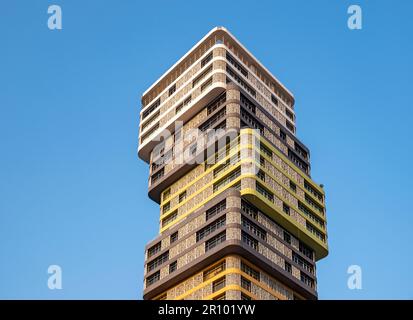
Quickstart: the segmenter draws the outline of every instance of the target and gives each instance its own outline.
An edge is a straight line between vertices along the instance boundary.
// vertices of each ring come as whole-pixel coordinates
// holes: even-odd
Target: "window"
[[[212,267],[203,272],[203,280],[204,282],[220,273],[226,269],[226,264],[225,260],[219,263],[219,264]]]
[[[275,96],[275,95],[272,94],[271,97],[271,101],[276,105],[278,105],[278,100]]]
[[[252,277],[253,278],[257,280],[260,280],[260,275],[259,271],[256,270],[251,267],[243,262],[242,260],[241,263],[241,270],[245,273]]]
[[[164,168],[161,169],[153,175],[152,174],[151,180],[152,185],[154,183],[164,176]]]
[[[284,131],[280,130],[280,136],[281,140],[285,141],[286,139],[286,133]]]
[[[286,127],[292,132],[294,132],[294,127],[292,123],[290,121],[286,120]]]
[[[154,255],[160,251],[161,251],[161,242],[158,242],[158,243],[154,245],[148,249],[148,258],[152,257]]]
[[[265,144],[260,143],[260,150],[271,159],[272,157],[272,152],[269,148],[264,145]]]
[[[203,228],[196,233],[196,240],[197,242],[201,240],[210,234],[214,232],[225,225],[226,219],[225,215],[221,217],[212,223]]]
[[[296,141],[294,144],[295,151],[301,155],[304,159],[307,159],[308,158],[308,154],[306,150],[300,146]]]
[[[169,266],[169,273],[174,273],[172,272],[176,271],[177,267],[177,261],[172,262]]]
[[[286,108],[286,113],[287,117],[291,119],[293,122],[294,120],[294,114],[292,112],[287,109]]]
[[[227,52],[226,57],[229,62],[238,70],[240,71],[243,76],[247,77],[248,75],[248,73],[246,69],[239,63]]]
[[[285,266],[284,268],[287,272],[292,273],[292,268],[291,264],[286,261],[285,262]]]
[[[196,153],[197,149],[197,143],[195,143],[189,147],[189,151],[191,155],[194,155]]]
[[[182,192],[179,196],[179,203],[180,203],[186,199],[187,192],[186,191]]]
[[[305,172],[307,173],[308,171],[308,165],[302,160],[298,157],[289,149],[288,150],[288,156],[291,160],[297,167],[301,169]]]
[[[299,245],[299,251],[306,256],[311,260],[313,261],[314,259],[313,250],[308,247],[304,244],[300,242]]]
[[[166,251],[166,252],[162,254],[158,257],[151,261],[147,263],[147,272],[149,272],[155,269],[159,266],[161,265],[169,259],[169,251]]]
[[[160,104],[160,98],[158,98],[154,103],[143,112],[142,116],[142,120],[149,116]]]
[[[207,105],[207,115],[209,115],[212,113],[225,103],[226,99],[226,94],[225,92],[219,96]]]
[[[160,271],[157,271],[157,272],[150,276],[146,279],[146,286],[149,286],[155,283],[156,282],[160,279]]]
[[[242,231],[242,242],[251,247],[255,250],[258,250],[258,241],[249,235],[244,231]]]
[[[208,87],[211,85],[212,85],[213,80],[211,76],[210,78],[201,85],[201,92],[202,92]]]
[[[206,211],[206,221],[207,221],[218,214],[226,209],[226,199],[223,200]]]
[[[318,217],[308,208],[300,201],[298,201],[298,207],[302,213],[303,213],[310,219],[316,223],[322,228],[324,228],[324,222]]]
[[[211,130],[208,134],[207,138],[208,140],[206,141],[210,141],[210,139],[217,136],[219,132],[216,131],[220,129],[225,129],[226,127],[226,119],[219,124],[213,127],[214,130]],[[222,134],[221,132],[220,134]]]
[[[263,167],[265,167],[265,160],[263,156],[261,154],[260,157],[260,165]]]
[[[162,220],[162,227],[164,227],[173,221],[177,218],[177,210],[176,210],[173,212],[165,218],[163,219]]]
[[[165,153],[163,157],[163,161],[161,161],[165,164],[168,164],[172,158],[173,154],[173,150],[172,148],[170,149]]]
[[[253,299],[249,296],[243,293],[241,293],[241,300],[251,300]]]
[[[175,110],[175,114],[177,114],[183,109],[184,105],[183,103],[182,103],[178,105]]]
[[[304,185],[305,189],[317,198],[322,202],[323,201],[323,197],[321,193],[317,190],[306,180],[304,180]]]
[[[159,110],[154,114],[147,120],[146,120],[144,124],[142,124],[141,131],[142,132],[148,127],[152,124],[153,124],[154,120],[160,115],[160,111]]]
[[[323,208],[317,203],[307,194],[305,194],[305,199],[307,203],[308,204],[313,208],[317,210],[317,211],[323,215],[324,213]]]
[[[226,300],[226,294],[225,292],[221,294],[220,294],[213,298],[213,300]]]
[[[167,190],[163,192],[163,200],[165,200],[169,198],[171,194],[171,190],[170,188],[168,189]]]
[[[191,102],[191,94],[190,96],[186,98],[183,102],[178,105],[175,110],[175,114],[177,114],[185,107]]]
[[[258,209],[243,199],[241,201],[241,207],[242,211],[255,220],[257,220],[258,214]]]
[[[266,231],[260,227],[243,216],[242,217],[242,225],[245,229],[254,234],[260,238],[264,240],[266,240]]]
[[[213,248],[226,240],[226,233],[224,230],[223,232],[213,237],[205,242],[205,251],[207,251]]]
[[[273,196],[274,198],[273,194],[260,184],[258,183],[257,182],[256,187],[257,191],[263,195],[265,197],[272,202],[273,202]]]
[[[203,132],[212,127],[216,122],[225,117],[226,111],[226,109],[224,108],[214,115],[208,119],[203,123],[199,126],[199,130]]]
[[[225,276],[221,278],[217,280],[215,280],[212,284],[212,292],[215,292],[225,287]]]
[[[165,149],[165,144],[163,143],[159,143],[155,148],[152,153],[153,163],[158,164],[165,164],[165,159],[167,155],[165,153],[164,155]],[[173,149],[169,149],[167,153],[168,153]]]
[[[210,166],[212,166],[218,162],[222,160],[227,156],[229,155],[230,151],[230,144],[228,143],[227,142],[226,146],[218,150],[218,146],[216,144],[215,147],[215,155],[209,159],[208,158],[208,162],[210,162]]]
[[[157,124],[143,135],[142,134],[141,141],[143,142],[153,134],[159,127],[159,121]]]
[[[241,109],[241,116],[242,120],[246,123],[246,126],[254,129],[258,129],[262,135],[264,132],[264,126],[261,124],[242,108]]]
[[[192,85],[192,87],[195,87],[206,75],[212,71],[212,66],[209,66],[209,67],[193,80]]]
[[[257,177],[261,180],[265,182],[265,173],[261,170],[259,170],[257,174]]]
[[[283,209],[284,213],[288,214],[289,216],[290,214],[290,208],[287,204],[283,203]]]
[[[241,175],[241,169],[239,166],[236,170],[230,173],[223,178],[219,181],[213,184],[213,191],[215,192],[221,188],[222,187],[228,184],[234,180]]]
[[[306,223],[306,228],[318,238],[322,241],[325,242],[325,236],[315,227],[310,223],[307,220]]]
[[[232,188],[236,190],[241,190],[241,182],[239,181],[233,185]]]
[[[213,57],[213,53],[211,51],[206,57],[202,59],[201,64],[201,68],[203,68],[207,63],[211,61]]]
[[[308,286],[312,288],[314,288],[314,280],[310,277],[302,272],[300,272],[301,281],[305,283]]]
[[[242,276],[241,277],[241,287],[248,291],[251,291],[251,281]]]
[[[248,110],[254,114],[256,114],[256,108],[255,104],[250,101],[246,96],[241,93],[240,96],[240,100],[241,104],[244,108]]]
[[[178,239],[178,231],[174,232],[173,234],[171,234],[170,238],[170,242],[171,244],[177,241]]]
[[[293,261],[304,269],[311,273],[314,273],[314,269],[312,265],[307,261],[303,258],[294,252],[292,254],[292,259]]]
[[[234,78],[236,82],[237,82],[250,94],[254,97],[256,97],[256,91],[243,80],[233,69],[228,66],[226,68],[227,73],[233,78]],[[227,80],[229,80],[228,78]]]
[[[164,213],[165,213],[170,210],[170,201],[168,201],[164,206],[163,204],[162,211]]]
[[[165,150],[165,140],[163,141],[155,146],[155,147],[152,154],[153,154],[153,158],[156,159],[158,158],[156,157],[163,155]]]
[[[187,106],[191,101],[191,95],[185,99],[183,103],[183,106]]]
[[[283,237],[284,241],[285,241],[289,244],[291,244],[291,235],[285,231],[283,231]]]
[[[176,90],[176,84],[173,84],[169,89],[169,96],[171,96]]]

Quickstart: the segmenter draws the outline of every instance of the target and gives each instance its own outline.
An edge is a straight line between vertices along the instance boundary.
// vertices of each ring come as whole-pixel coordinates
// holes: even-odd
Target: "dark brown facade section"
[[[274,135],[288,151],[286,156],[296,163],[300,164],[299,168],[308,175],[311,167],[309,162],[310,152],[308,148],[295,136],[287,130],[283,130],[281,125],[274,116],[257,103],[243,88],[232,82],[227,84],[227,89],[217,97],[208,102],[201,112],[205,109],[214,108],[214,111],[209,113],[203,122],[199,125],[198,129],[203,132],[203,126],[206,124],[211,124],[211,129],[222,128],[229,132],[234,131],[238,133],[244,127],[251,127],[252,120],[257,128],[264,128]],[[217,136],[200,150],[199,147],[190,160],[177,166],[172,170],[163,175],[159,175],[165,167],[166,161],[174,161],[174,145],[163,151],[160,155],[164,160],[155,165],[152,159],[150,164],[151,168],[156,167],[156,169],[151,171],[151,178],[159,176],[156,181],[150,184],[148,190],[148,196],[153,200],[159,203],[161,192],[167,188],[172,183],[176,181],[185,175],[199,163],[202,163],[206,158],[205,153],[206,149],[210,149],[219,139],[225,139],[226,135],[222,137]],[[263,121],[256,114],[255,110],[259,110],[281,130],[277,133],[267,127]],[[227,99],[227,91],[239,91],[240,99]],[[232,126],[227,124],[226,120],[233,117],[239,118],[239,126]],[[237,104],[239,112],[230,112],[226,109],[228,104]],[[287,143],[287,137],[293,141],[294,147]],[[185,151],[192,146],[192,142],[184,146]],[[173,152],[171,158],[167,156],[169,152]],[[273,146],[281,151],[278,146]],[[215,123],[210,121],[216,119]],[[223,116],[217,117],[220,113]]]
[[[183,266],[145,289],[144,294],[144,299],[151,299],[220,259],[225,256],[231,254],[236,254],[241,256],[268,273],[274,276],[287,286],[307,299],[317,299],[317,294],[314,288],[305,285],[288,271],[264,256],[241,240],[228,239],[221,243],[198,258]],[[171,245],[158,252],[147,260],[145,267],[169,250],[173,246],[178,246],[180,242],[184,242],[195,233],[219,220],[230,212],[239,212],[241,219],[241,223],[227,223],[223,227],[216,230],[200,241],[188,248],[182,251],[170,261],[175,260],[193,250],[195,247],[205,243],[210,239],[230,228],[237,228],[270,250],[274,250],[271,246],[249,229],[242,222],[243,219],[248,219],[269,235],[275,237],[294,253],[293,254],[306,262],[306,263],[314,272],[310,272],[293,260],[279,252],[276,253],[288,263],[294,266],[303,273],[316,282],[315,273],[315,262],[291,246],[284,238],[280,238],[270,230],[253,219],[247,214],[243,208],[226,206],[225,209],[184,237],[179,239]],[[175,234],[182,226],[189,223],[201,215],[205,215],[207,211],[231,196],[239,198],[241,203],[242,199],[239,191],[234,189],[229,189],[209,202],[202,208],[192,214],[189,218],[166,231],[146,246],[146,252],[152,247]],[[162,265],[157,268],[152,270],[146,274],[146,279],[161,269]]]

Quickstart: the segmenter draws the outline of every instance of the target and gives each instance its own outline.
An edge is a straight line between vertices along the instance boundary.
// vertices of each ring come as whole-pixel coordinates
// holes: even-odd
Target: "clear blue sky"
[[[0,278],[0,298],[98,298],[133,299],[142,297],[144,244],[158,233],[158,208],[147,196],[148,166],[136,156],[140,99],[142,92],[214,26],[225,26],[295,94],[298,136],[311,150],[313,179],[326,186],[330,255],[318,264],[318,284],[320,299],[413,298],[412,247],[412,145],[413,3],[408,1],[236,1],[201,1],[196,5],[189,1],[10,1],[2,1],[0,12]],[[347,27],[347,7],[355,2],[363,8],[363,30],[351,32]],[[63,12],[63,31],[50,31],[47,27],[47,7],[52,4],[61,4]],[[347,289],[347,267],[353,264],[361,265],[363,272],[363,290],[354,291]],[[51,291],[47,286],[47,267],[56,263],[63,268],[63,289]]]

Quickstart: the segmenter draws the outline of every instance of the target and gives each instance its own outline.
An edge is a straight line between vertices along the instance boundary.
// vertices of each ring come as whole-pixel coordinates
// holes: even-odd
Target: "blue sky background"
[[[158,233],[158,208],[147,196],[148,166],[136,156],[140,94],[214,26],[224,25],[295,94],[298,136],[311,150],[313,179],[326,185],[330,255],[318,263],[318,284],[320,299],[413,298],[412,249],[412,145],[413,3],[408,1],[229,1],[118,1],[1,1],[0,15],[0,298],[70,299],[75,298],[136,299],[142,296],[144,244]],[[355,2],[363,8],[363,30],[353,32],[347,28],[347,7]],[[47,7],[52,4],[61,4],[63,12],[63,31],[50,31],[47,27]],[[63,268],[63,289],[51,291],[47,286],[47,267],[56,263]],[[347,289],[347,267],[353,264],[361,265],[363,272],[363,290]]]

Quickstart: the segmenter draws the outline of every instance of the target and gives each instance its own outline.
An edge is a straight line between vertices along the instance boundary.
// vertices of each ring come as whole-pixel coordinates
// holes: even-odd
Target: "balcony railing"
[[[226,240],[226,231],[223,231],[223,232],[213,237],[205,242],[205,251],[208,251],[215,247]]]
[[[213,188],[213,192],[215,192],[217,191],[234,180],[241,175],[241,168],[239,167],[234,171],[232,172],[228,175],[218,182],[214,183]]]

